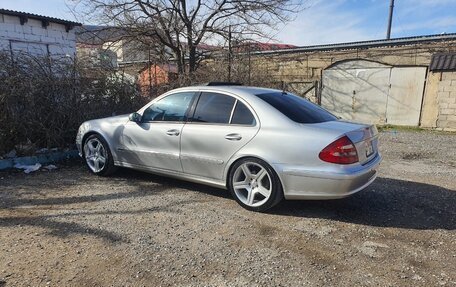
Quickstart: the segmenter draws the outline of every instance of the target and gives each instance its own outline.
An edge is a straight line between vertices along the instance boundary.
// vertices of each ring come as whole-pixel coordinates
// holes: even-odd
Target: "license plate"
[[[366,141],[366,149],[365,147],[366,153],[366,157],[368,157],[374,153],[374,151],[372,141],[368,141],[367,143]]]

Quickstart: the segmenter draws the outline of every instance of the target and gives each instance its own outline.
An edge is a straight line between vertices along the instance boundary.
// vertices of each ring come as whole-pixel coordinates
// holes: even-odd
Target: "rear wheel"
[[[234,165],[230,172],[228,185],[229,189],[233,196],[240,205],[249,210],[262,212],[267,210],[278,204],[283,198],[283,193],[280,181],[277,175],[270,165],[260,159],[252,158],[247,158],[239,161]]]
[[[91,172],[98,175],[105,176],[114,173],[118,169],[114,165],[113,159],[108,145],[104,139],[100,135],[94,134],[88,137],[85,141],[83,150],[84,154],[84,158],[86,163],[88,167]]]

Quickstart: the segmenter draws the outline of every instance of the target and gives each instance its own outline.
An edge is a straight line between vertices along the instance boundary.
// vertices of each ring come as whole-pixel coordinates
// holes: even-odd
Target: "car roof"
[[[276,109],[260,98],[255,95],[274,92],[283,92],[275,89],[248,86],[230,85],[218,85],[216,86],[189,86],[172,90],[164,95],[179,92],[199,91],[212,92],[217,92],[235,95],[236,96],[246,101],[257,115],[261,122],[261,126],[276,126],[283,127],[292,124],[296,124]]]
[[[200,91],[201,90],[208,91],[221,92],[225,92],[232,93],[238,95],[250,97],[251,96],[264,93],[277,92],[281,92],[281,91],[273,89],[268,88],[248,86],[230,85],[218,86],[193,86],[185,87],[174,90],[175,91],[191,90],[192,91],[196,90]]]

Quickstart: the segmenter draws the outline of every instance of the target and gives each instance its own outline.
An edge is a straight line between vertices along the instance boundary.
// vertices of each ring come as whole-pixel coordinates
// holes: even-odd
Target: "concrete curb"
[[[41,154],[34,156],[23,157],[19,157],[8,159],[4,159],[0,160],[0,170],[12,168],[17,164],[28,165],[33,165],[37,163],[43,164],[54,163],[62,160],[80,157],[77,150],[72,150],[70,151],[60,151]]]

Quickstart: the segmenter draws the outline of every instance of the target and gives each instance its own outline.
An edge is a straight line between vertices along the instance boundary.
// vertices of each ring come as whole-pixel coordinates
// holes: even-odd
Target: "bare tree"
[[[237,34],[249,39],[264,37],[279,24],[287,22],[301,8],[304,1],[294,0],[161,0],[73,0],[78,3],[75,7],[75,11],[89,17],[90,21],[95,21],[100,24],[119,27],[125,30],[127,35],[141,41],[154,45],[161,44],[171,54],[177,64],[179,73],[183,74],[187,72],[191,74],[196,70],[203,57],[198,48],[203,43],[212,43],[221,37],[227,37],[229,29],[232,34]]]

